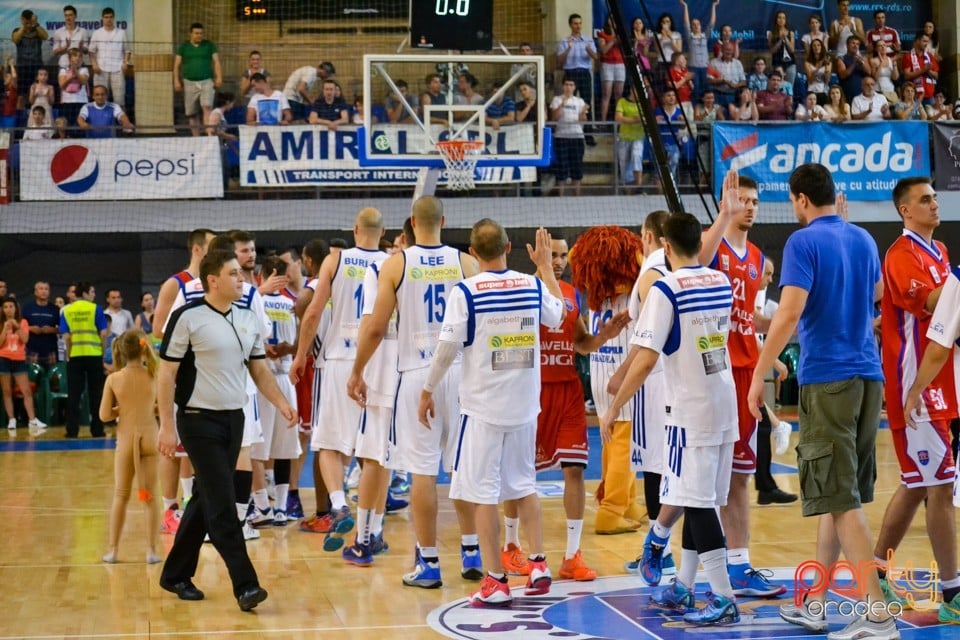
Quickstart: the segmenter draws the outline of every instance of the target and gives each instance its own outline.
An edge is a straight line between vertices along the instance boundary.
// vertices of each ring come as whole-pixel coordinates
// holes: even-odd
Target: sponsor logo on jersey
[[[720,273],[709,273],[700,275],[686,276],[677,278],[677,282],[680,287],[684,289],[693,288],[706,288],[729,283],[727,277]],[[729,269],[728,256],[722,254],[720,262],[726,262],[723,269]]]
[[[918,459],[921,464],[925,466],[929,465],[930,459],[928,450],[919,450],[917,453]]]
[[[491,356],[491,367],[493,371],[524,369],[531,369],[535,367],[534,352],[534,348],[510,348],[492,351]]]
[[[938,322],[931,327],[932,331],[939,335],[944,335],[945,329],[943,323]]]
[[[480,291],[496,289],[503,289],[523,287],[530,285],[530,280],[526,278],[510,278],[502,280],[497,280],[485,281],[477,283],[477,290]]]
[[[750,263],[748,267],[748,273],[750,278],[753,279],[757,279],[758,275],[758,273],[756,267],[753,263]]]
[[[930,265],[929,269],[932,276],[936,284],[941,284],[941,276],[938,269],[937,265]]]
[[[488,343],[489,347],[493,349],[514,349],[534,346],[536,343],[537,335],[530,333],[518,333],[516,334],[494,335],[489,338]]]
[[[345,274],[348,279],[357,279],[361,280],[365,278],[366,266],[354,266],[350,265],[345,270]]]
[[[413,267],[407,271],[411,280],[440,281],[461,280],[461,273],[459,267],[455,266],[439,266],[435,267]]]
[[[719,333],[709,335],[700,337],[697,340],[697,347],[700,352],[704,352],[710,350],[723,348],[726,344],[726,334]]]
[[[717,373],[727,369],[727,349],[721,348],[704,351],[701,353],[705,374],[709,375]]]

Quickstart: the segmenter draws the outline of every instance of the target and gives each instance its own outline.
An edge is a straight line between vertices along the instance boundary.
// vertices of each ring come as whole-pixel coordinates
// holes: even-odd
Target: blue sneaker
[[[400,495],[409,495],[410,491],[410,483],[405,473],[395,475],[392,480],[390,485],[389,492]]]
[[[300,499],[298,495],[288,495],[286,509],[288,519],[293,520],[297,520],[304,519],[305,515],[303,509]]]
[[[655,535],[652,530],[648,532],[644,542],[643,551],[640,560],[639,572],[644,581],[650,586],[656,586],[660,584],[662,577],[662,573],[663,551],[668,541]]]
[[[756,570],[748,564],[728,565],[728,574],[733,591],[736,596],[757,597],[775,597],[786,593],[786,587],[781,585],[774,585],[769,582],[769,576],[773,576],[771,571],[765,570]]]
[[[707,601],[704,607],[683,615],[683,620],[688,623],[698,625],[722,625],[738,623],[740,620],[739,611],[735,602],[723,596],[707,592],[706,596]]]
[[[367,567],[372,565],[374,561],[372,550],[369,545],[365,545],[355,541],[353,545],[345,546],[342,552],[342,556],[345,561],[354,565],[362,567]]]
[[[672,553],[667,555],[663,556],[661,567],[663,576],[672,576],[676,574],[676,567],[673,555]]]
[[[403,576],[403,584],[407,586],[413,586],[428,589],[434,589],[442,586],[441,574],[438,561],[426,561],[422,558],[419,548],[416,551],[416,563],[413,571],[408,573]]]
[[[406,508],[409,504],[408,501],[394,497],[389,491],[386,501],[385,512],[389,514]]]
[[[325,537],[323,544],[324,551],[331,552],[339,550],[344,545],[343,535],[347,533],[353,529],[355,523],[350,513],[349,507],[344,506],[337,510],[331,511],[332,521],[328,532]]]
[[[652,606],[656,608],[679,613],[686,613],[686,611],[694,606],[694,593],[677,580],[673,580],[670,585],[658,588],[653,591],[649,597],[649,601]]]
[[[389,544],[384,540],[382,532],[374,536],[371,536],[369,545],[373,555],[379,555],[389,551]]]
[[[461,545],[461,551],[462,567],[461,574],[464,579],[474,581],[480,581],[484,576],[480,552],[478,547]]]

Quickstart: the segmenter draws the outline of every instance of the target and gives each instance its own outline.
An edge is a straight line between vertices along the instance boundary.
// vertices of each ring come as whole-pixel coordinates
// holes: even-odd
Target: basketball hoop
[[[471,190],[475,188],[474,171],[480,156],[485,147],[484,141],[456,139],[436,142],[436,147],[446,167],[448,178],[447,187],[453,191]]]

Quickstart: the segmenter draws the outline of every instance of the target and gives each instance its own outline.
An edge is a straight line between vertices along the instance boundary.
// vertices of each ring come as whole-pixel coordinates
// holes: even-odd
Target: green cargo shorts
[[[883,382],[856,378],[833,382],[803,385],[800,389],[799,420],[800,426],[797,452],[803,516],[811,516],[853,510],[873,500],[876,475],[875,445],[883,394]]]

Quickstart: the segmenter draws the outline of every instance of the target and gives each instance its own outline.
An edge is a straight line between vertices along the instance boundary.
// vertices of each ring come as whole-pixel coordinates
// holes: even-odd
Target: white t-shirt
[[[103,312],[111,318],[110,330],[113,335],[119,336],[126,331],[135,327],[133,316],[130,311],[123,309],[116,311],[106,307]]]
[[[256,121],[260,124],[269,125],[274,125],[282,123],[284,110],[289,110],[290,106],[287,97],[279,91],[275,90],[268,96],[261,93],[254,94],[250,99],[247,106],[248,109],[254,109],[257,117]]]
[[[108,31],[102,27],[94,31],[90,39],[89,48],[90,53],[94,55],[100,69],[105,72],[121,72],[125,54],[125,30],[118,28]]]
[[[957,397],[960,402],[960,351],[955,347],[960,340],[960,267],[954,267],[943,286],[938,302],[931,318],[926,337],[933,342],[947,348],[953,348],[953,362]],[[914,382],[905,380],[905,384]]]
[[[295,344],[297,339],[297,319],[294,313],[296,298],[292,293],[285,289],[279,292],[262,296],[263,304],[266,316],[270,323],[271,329],[265,336],[264,343],[274,345],[281,343]],[[285,374],[289,372],[293,357],[292,355],[286,355],[278,359],[268,359],[268,363],[272,372],[276,374]]]
[[[324,359],[322,355],[322,344],[328,330],[329,330],[332,304],[329,299],[321,317],[311,350],[311,354],[314,358],[314,369],[322,369],[324,364]],[[317,284],[317,278],[312,278],[303,286],[315,293]]]
[[[633,318],[627,328],[598,349],[590,354],[590,376],[594,402],[596,406],[597,415],[604,415],[612,404],[613,397],[607,392],[607,383],[626,358],[630,348],[629,339],[633,329]],[[621,294],[614,300],[606,299],[599,310],[589,309],[589,330],[592,335],[596,335],[600,327],[614,315],[628,309],[629,302],[627,294]],[[618,421],[628,421],[632,419],[635,399],[631,399],[621,410],[616,419]]]
[[[90,36],[84,28],[77,26],[72,33],[67,30],[66,26],[62,26],[53,32],[51,39],[55,50],[63,47],[80,49],[84,44],[89,42]],[[67,50],[58,57],[58,65],[62,68],[69,66],[69,56]]]
[[[296,89],[301,82],[306,82],[307,86],[305,91],[311,91],[316,83],[318,78],[318,72],[316,67],[312,66],[305,66],[297,69],[289,76],[285,84],[282,92],[288,101],[303,103],[303,99]]]
[[[31,124],[25,131],[24,130],[22,141],[35,140],[43,140],[52,138],[53,132],[51,129],[36,127]]]
[[[795,119],[801,121],[806,120],[821,121],[830,119],[825,109],[818,104],[813,107],[811,115],[808,115],[808,110],[804,103],[797,106],[795,114]]]
[[[882,107],[889,104],[887,99],[879,93],[875,93],[872,98],[868,98],[862,94],[854,97],[851,103],[851,114],[856,115],[865,112],[870,112],[865,119],[867,121],[876,121],[884,119],[882,111]]]
[[[87,85],[89,81],[89,70],[85,67],[78,67],[78,77],[71,80],[64,89],[61,90],[61,104],[67,104],[88,103]],[[70,68],[62,68],[58,74],[58,78],[67,76]],[[68,123],[72,126],[76,123]]]
[[[458,284],[450,294],[439,340],[463,346],[464,355],[460,388],[461,413],[508,430],[525,426],[536,421],[540,408],[540,324],[555,329],[563,320],[564,302],[545,290],[541,281],[533,276],[509,270],[483,272]]]
[[[567,100],[564,105],[564,96],[556,96],[552,101],[550,105],[551,112],[557,109],[561,109],[555,130],[554,137],[561,138],[583,138],[584,134],[583,127],[580,119],[580,115],[586,105],[584,101],[578,96],[573,96]]]
[[[354,247],[340,251],[338,266],[331,283],[331,294],[332,308],[325,312],[331,314],[329,329],[324,337],[323,354],[326,360],[355,360],[357,341],[362,310],[363,283],[366,271],[372,263],[386,258],[387,254],[381,251]]]
[[[644,257],[638,277],[631,292],[628,306],[628,310],[631,320],[635,323],[639,317],[642,302],[639,298],[639,287],[640,281],[647,272],[652,269],[656,269],[662,276],[670,272],[666,265],[665,252],[662,248],[656,250],[649,255]],[[662,363],[662,359],[658,359],[650,374],[661,372],[663,368]],[[632,333],[630,343],[634,345]],[[634,332],[637,326],[634,323]]]

